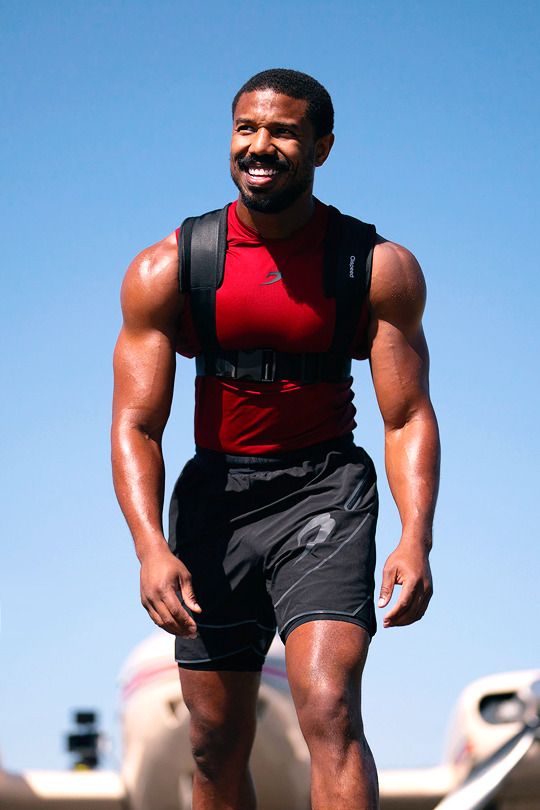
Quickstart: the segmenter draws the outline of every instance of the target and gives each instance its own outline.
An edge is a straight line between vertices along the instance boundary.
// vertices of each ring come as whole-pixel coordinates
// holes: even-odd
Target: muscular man
[[[325,249],[331,209],[313,197],[314,170],[327,160],[333,144],[333,107],[328,93],[314,78],[281,68],[255,75],[234,98],[230,167],[240,197],[228,209],[224,276],[215,296],[215,322],[219,351],[228,353],[224,372],[207,352],[197,370],[195,423],[196,456],[185,466],[172,495],[168,543],[162,527],[164,476],[161,442],[171,405],[177,351],[189,356],[201,354],[201,336],[194,324],[194,299],[186,282],[179,293],[178,232],[142,252],[129,267],[122,289],[123,325],[116,348],[113,430],[113,467],[116,492],[134,538],[141,569],[141,601],[157,625],[176,636],[175,647],[184,698],[189,709],[195,768],[193,803],[194,810],[250,810],[256,806],[248,765],[255,729],[255,707],[261,667],[276,627],[285,643],[287,671],[299,721],[312,758],[312,810],[372,810],[378,806],[377,773],[363,731],[359,700],[362,671],[375,625],[373,602],[374,536],[377,508],[375,475],[370,457],[351,440],[354,421],[350,375],[344,362],[326,362],[339,318],[336,294],[325,288]],[[346,354],[369,362],[385,429],[386,473],[403,524],[400,541],[385,563],[378,607],[387,606],[397,583],[400,597],[384,617],[384,627],[412,624],[423,616],[432,593],[429,556],[438,480],[439,446],[437,426],[428,391],[428,354],[421,324],[426,288],[415,256],[401,246],[377,237],[371,253],[371,285],[359,306],[355,333]],[[265,348],[280,373],[246,375],[242,365],[251,350]]]

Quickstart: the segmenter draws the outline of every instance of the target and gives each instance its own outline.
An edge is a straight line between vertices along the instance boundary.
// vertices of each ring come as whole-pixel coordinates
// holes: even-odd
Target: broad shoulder
[[[396,243],[379,238],[374,249],[370,295],[371,309],[375,317],[398,324],[409,325],[418,324],[421,319],[426,299],[426,286],[424,276],[416,258],[408,249]]]
[[[122,283],[121,298],[124,321],[129,325],[140,325],[176,315],[181,311],[182,297],[179,291],[178,278],[178,262],[176,236],[174,232],[151,246],[144,249],[135,257],[129,266]]]

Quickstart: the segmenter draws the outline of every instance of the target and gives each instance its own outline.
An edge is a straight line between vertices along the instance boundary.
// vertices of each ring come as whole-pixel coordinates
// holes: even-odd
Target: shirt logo
[[[354,267],[356,259],[357,258],[353,255],[350,256],[349,271],[349,276],[350,278],[354,278]]]
[[[267,285],[272,284],[282,279],[282,276],[280,271],[276,269],[276,270],[268,272],[266,276],[267,280],[269,278],[272,280],[261,282],[261,285]]]
[[[296,560],[295,564],[304,558],[316,545],[324,542],[332,532],[337,522],[331,517],[330,513],[325,513],[314,517],[309,521],[303,529],[299,533],[297,537],[298,545],[301,545],[304,537],[315,530],[318,530],[316,536],[307,542],[305,548],[304,553]]]

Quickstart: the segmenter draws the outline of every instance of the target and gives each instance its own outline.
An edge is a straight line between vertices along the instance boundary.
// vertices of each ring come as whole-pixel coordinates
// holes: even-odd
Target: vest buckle
[[[273,382],[276,378],[276,354],[274,350],[270,349],[255,349],[253,350],[241,350],[237,352],[235,375],[235,379],[242,380],[250,380],[262,382]]]

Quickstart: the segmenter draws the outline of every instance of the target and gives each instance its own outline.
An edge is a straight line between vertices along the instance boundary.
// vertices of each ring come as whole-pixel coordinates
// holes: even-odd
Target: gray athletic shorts
[[[191,572],[195,594],[203,613],[193,615],[199,630],[195,640],[176,636],[175,659],[181,667],[205,670],[260,670],[276,629],[284,642],[297,626],[316,619],[340,620],[361,626],[372,637],[376,630],[374,604],[375,531],[378,509],[375,467],[365,451],[354,445],[351,435],[277,457],[231,456],[200,448],[184,468],[176,484],[171,501],[169,547]]]

